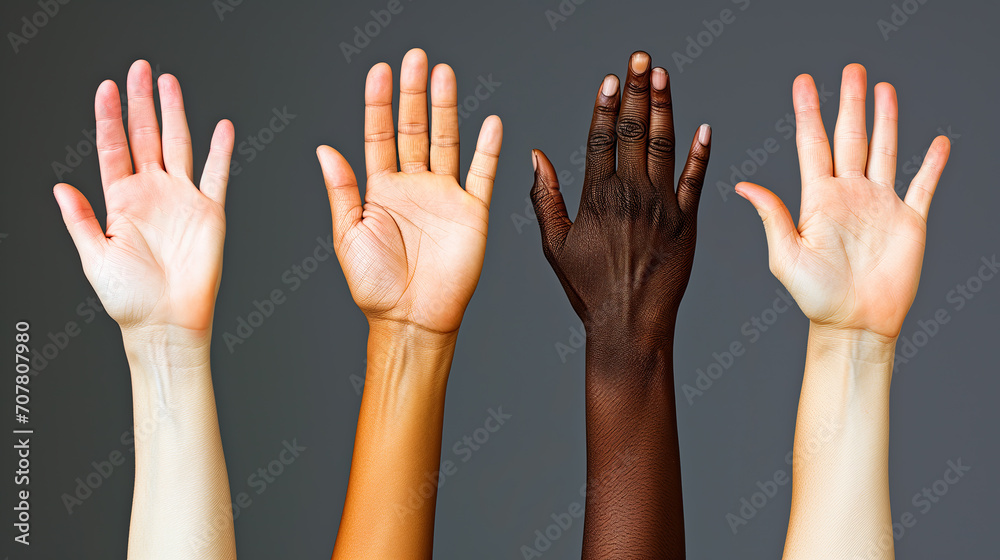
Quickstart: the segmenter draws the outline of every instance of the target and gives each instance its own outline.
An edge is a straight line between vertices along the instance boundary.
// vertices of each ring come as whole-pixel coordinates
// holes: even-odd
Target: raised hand
[[[740,183],[735,190],[750,201],[762,217],[767,237],[771,270],[786,287],[808,318],[817,326],[864,331],[887,338],[896,338],[917,291],[925,241],[927,216],[934,191],[949,156],[950,142],[943,135],[933,141],[903,200],[894,191],[896,169],[898,107],[895,89],[887,82],[875,86],[875,121],[870,145],[868,141],[865,114],[867,84],[865,67],[855,63],[844,68],[840,107],[832,155],[822,121],[816,87],[810,75],[798,76],[793,87],[803,199],[797,228],[782,200],[765,188],[751,183]]]
[[[365,96],[365,152],[367,180],[363,204],[353,170],[340,153],[325,145],[317,150],[331,204],[334,247],[355,301],[369,319],[414,324],[436,333],[456,332],[479,279],[485,252],[489,206],[502,138],[502,124],[497,116],[488,117],[483,124],[464,190],[459,177],[460,162],[456,78],[448,64],[438,64],[432,72],[430,91],[432,111],[428,136],[427,86],[428,60],[423,50],[413,49],[404,56],[400,77],[398,161],[392,111],[392,71],[384,62],[373,67],[367,77]]]
[[[57,184],[54,191],[65,222],[80,255],[84,270],[107,312],[124,328],[172,325],[199,332],[210,330],[221,272],[225,228],[224,203],[234,135],[232,124],[225,119],[217,125],[199,188],[193,184],[192,149],[180,87],[175,77],[164,74],[158,81],[163,123],[162,139],[156,116],[150,64],[140,60],[133,64],[127,77],[128,111],[128,138],[123,125],[119,90],[113,81],[102,82],[96,95],[97,149],[107,210],[107,231],[102,230],[86,197],[69,184]]]
[[[940,137],[934,141],[902,201],[894,191],[897,143],[897,98],[892,86],[883,82],[875,87],[875,121],[870,145],[865,121],[866,71],[860,64],[845,67],[832,156],[820,114],[818,96],[813,80],[805,75],[796,78],[793,88],[803,198],[798,228],[780,198],[762,187],[748,183],[737,184],[736,191],[750,201],[762,217],[767,238],[771,271],[786,287],[811,322],[793,447],[792,503],[784,559],[856,557],[862,550],[865,557],[890,560],[894,557],[888,471],[889,403],[896,340],[917,289],[924,250],[927,216],[931,200],[949,154],[948,138]]]
[[[460,160],[456,80],[452,69],[443,63],[434,68],[430,81],[431,121],[428,127],[427,92],[428,61],[425,52],[415,48],[405,55],[401,68],[398,139],[393,129],[391,68],[383,62],[373,67],[368,74],[365,95],[365,149],[367,182],[363,204],[354,173],[340,153],[324,145],[317,150],[331,204],[334,246],[353,296],[369,321],[366,377],[345,504],[333,554],[334,559],[431,558],[437,485],[427,483],[427,474],[440,470],[441,440],[445,393],[459,327],[482,270],[488,223],[488,211],[502,137],[501,121],[495,115],[485,119],[464,190],[459,183]]]
[[[617,76],[607,75],[597,96],[588,143],[584,188],[576,222],[570,222],[553,166],[540,150],[534,150],[535,180],[531,193],[541,230],[543,250],[589,333],[604,326],[623,332],[631,328],[645,336],[642,341],[662,345],[666,330],[672,334],[673,322],[691,272],[694,255],[697,209],[710,151],[711,128],[703,124],[696,135],[674,192],[674,128],[668,75],[663,68],[650,69],[650,56],[642,52],[632,55],[624,90],[620,97]]]
[[[65,222],[80,255],[84,271],[108,313],[120,324],[131,375],[135,426],[156,426],[135,432],[136,475],[128,547],[128,558],[170,558],[235,559],[236,551],[229,486],[215,405],[210,366],[210,339],[215,300],[220,280],[225,229],[224,204],[234,132],[231,122],[224,120],[217,125],[199,188],[194,187],[191,143],[179,84],[171,74],[159,77],[163,131],[161,136],[154,107],[151,68],[142,60],[133,63],[128,75],[128,137],[123,126],[119,93],[114,81],[102,82],[96,95],[97,149],[107,209],[107,231],[101,228],[87,199],[74,187],[60,183],[53,189]]]
[[[703,124],[696,134],[674,192],[674,133],[669,78],[664,68],[651,68],[650,55],[639,51],[631,56],[623,93],[619,96],[619,80],[613,75],[606,76],[596,100],[588,143],[584,189],[576,222],[570,222],[554,168],[542,152],[534,150],[535,176],[531,196],[540,226],[543,251],[586,329],[587,478],[601,483],[587,488],[583,558],[684,558],[684,527],[672,364],[672,347],[677,311],[690,276],[694,256],[697,208],[710,152],[711,128]]]

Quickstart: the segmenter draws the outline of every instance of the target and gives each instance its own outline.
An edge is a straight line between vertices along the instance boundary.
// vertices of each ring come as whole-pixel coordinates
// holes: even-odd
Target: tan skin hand
[[[446,333],[456,332],[478,281],[485,252],[490,197],[502,135],[501,121],[493,115],[485,120],[464,190],[459,181],[459,155],[455,73],[446,64],[436,65],[431,76],[432,127],[427,135],[427,59],[422,50],[414,49],[405,56],[400,78],[399,155],[398,167],[392,113],[393,76],[389,65],[382,63],[372,68],[367,78],[365,139],[367,182],[363,206],[354,172],[341,154],[324,145],[317,150],[331,202],[335,248],[355,301],[371,321],[385,320],[413,324],[435,332]]]
[[[870,145],[865,124],[866,68],[855,63],[844,69],[840,111],[831,154],[819,109],[819,98],[812,78],[806,75],[797,78],[792,90],[798,126],[797,133],[802,181],[802,205],[797,228],[780,198],[761,186],[742,182],[735,188],[760,212],[767,234],[771,270],[790,292],[812,324],[826,328],[864,331],[889,339],[898,336],[904,318],[916,294],[924,249],[927,215],[933,193],[948,158],[950,146],[947,137],[936,137],[903,200],[895,192],[898,105],[894,88],[885,82],[875,87],[875,123]]]
[[[224,200],[234,136],[232,124],[224,119],[217,126],[199,189],[194,185],[191,146],[179,83],[172,75],[162,75],[159,80],[163,128],[162,142],[153,106],[151,70],[144,60],[132,66],[127,81],[129,102],[128,139],[122,123],[120,96],[116,84],[110,80],[100,84],[95,101],[99,158],[107,210],[107,230],[103,232],[86,197],[68,184],[58,184],[53,191],[80,254],[85,273],[109,314],[123,328],[172,325],[199,332],[210,330],[221,271],[225,229]]]
[[[397,135],[392,115],[393,85],[390,67],[382,62],[371,69],[366,84],[364,133],[367,182],[363,201],[353,171],[341,154],[326,145],[317,150],[331,205],[334,246],[354,299],[369,320],[367,369],[346,498],[333,558],[414,559],[432,557],[436,486],[426,486],[426,473],[439,472],[445,392],[460,322],[479,279],[485,252],[489,206],[502,138],[501,122],[495,115],[484,120],[464,190],[459,181],[459,135],[455,73],[446,64],[437,65],[430,76],[431,119],[427,109],[428,60],[423,50],[413,48],[402,58]],[[413,491],[421,492],[420,500],[413,502]]]

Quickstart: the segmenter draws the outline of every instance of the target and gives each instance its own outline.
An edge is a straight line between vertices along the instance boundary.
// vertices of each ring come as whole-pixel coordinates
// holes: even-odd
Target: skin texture
[[[156,117],[150,66],[142,60],[135,62],[128,73],[128,137],[123,125],[118,87],[110,80],[101,84],[96,95],[97,148],[107,210],[107,229],[103,230],[85,196],[69,184],[57,184],[53,190],[66,225],[80,255],[84,272],[110,316],[120,325],[131,372],[135,427],[136,477],[127,557],[137,559],[186,558],[235,559],[235,546],[229,488],[212,387],[209,354],[214,306],[221,274],[225,222],[224,205],[234,134],[231,122],[224,120],[217,125],[199,188],[193,184],[192,148],[179,84],[174,76],[162,75],[158,82],[163,124],[162,136]]]
[[[370,324],[367,370],[346,501],[333,555],[335,559],[431,558],[445,391],[459,325],[477,284],[484,260],[490,198],[502,139],[500,118],[491,116],[484,120],[464,190],[461,186],[456,76],[450,67],[441,63],[432,70],[430,81],[431,119],[428,127],[427,93],[428,61],[422,49],[407,52],[401,67],[398,135],[394,133],[392,109],[393,78],[389,65],[380,62],[368,74],[365,95],[365,151],[367,182],[363,203],[354,173],[342,155],[326,145],[317,149],[331,205],[335,250],[354,299]]]
[[[674,191],[674,136],[668,74],[661,68],[651,69],[650,55],[640,51],[631,56],[628,73],[621,98],[617,76],[606,76],[596,101],[588,143],[584,189],[576,222],[570,222],[553,166],[541,151],[533,151],[535,175],[531,196],[541,229],[543,250],[587,332],[586,351],[587,491],[583,558],[684,558],[684,529],[672,362],[673,335],[678,307],[688,282],[694,258],[697,208],[710,151],[710,129],[705,124],[693,140],[686,164]]]
[[[844,69],[840,104],[832,155],[822,121],[815,84],[809,75],[798,76],[793,87],[803,199],[797,227],[780,198],[757,184],[740,183],[735,190],[754,205],[764,222],[771,271],[786,287],[810,321],[808,347],[794,442],[792,510],[784,553],[784,558],[894,558],[888,485],[889,392],[896,341],[917,290],[925,243],[927,216],[934,191],[949,156],[950,145],[946,136],[934,139],[903,200],[895,194],[898,104],[894,88],[885,82],[875,86],[875,124],[869,144],[865,118],[867,83],[865,67],[854,63]]]

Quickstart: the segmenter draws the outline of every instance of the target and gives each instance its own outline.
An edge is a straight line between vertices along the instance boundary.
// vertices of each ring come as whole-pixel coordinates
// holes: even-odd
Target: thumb
[[[530,193],[531,200],[540,226],[543,250],[547,258],[551,261],[554,255],[563,244],[572,225],[563,198],[559,189],[558,178],[554,168],[545,155],[539,150],[532,150],[533,165],[535,169],[533,186]]]
[[[107,242],[105,234],[96,218],[92,208],[86,197],[75,188],[65,183],[61,183],[54,186],[53,193],[59,206],[65,224],[81,258],[82,262],[86,270],[92,260],[101,258]]]
[[[363,207],[356,179],[352,169],[344,157],[336,150],[328,146],[320,146],[317,150],[317,155],[322,170],[331,208],[333,227],[333,236],[335,247],[339,245],[344,235],[361,220]]]
[[[751,203],[757,211],[762,220],[767,240],[770,266],[773,273],[777,274],[775,264],[784,261],[789,254],[796,249],[800,240],[799,233],[787,208],[778,196],[762,186],[746,182],[741,182],[735,186],[736,192]]]

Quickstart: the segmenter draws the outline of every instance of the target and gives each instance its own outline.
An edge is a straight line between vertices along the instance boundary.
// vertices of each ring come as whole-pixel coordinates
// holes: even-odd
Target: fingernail
[[[601,90],[603,95],[607,97],[613,96],[617,93],[618,89],[618,80],[616,76],[612,75],[607,75],[603,82]]]
[[[704,124],[699,127],[698,135],[698,139],[699,143],[707,147],[711,138],[711,128],[709,124]]]
[[[743,192],[737,188],[734,187],[734,192],[743,198],[747,200],[749,200]]]
[[[653,69],[652,76],[652,87],[657,90],[661,90],[665,89],[667,80],[667,75],[665,69],[658,67]]]
[[[531,153],[532,157],[532,159],[533,171],[537,171],[538,162],[537,161],[537,156],[534,149]]]
[[[630,65],[631,70],[637,75],[641,75],[649,68],[650,58],[648,54],[640,51],[633,54],[631,58]]]

